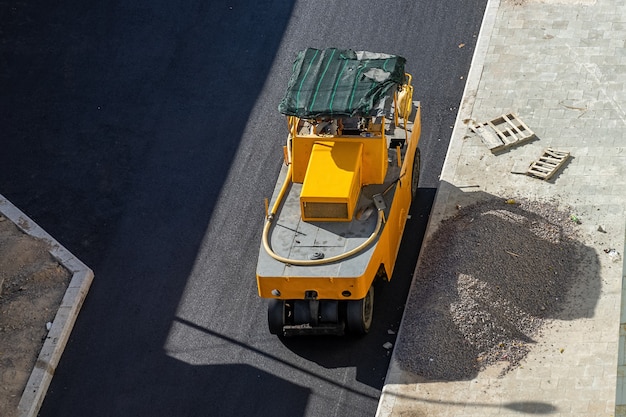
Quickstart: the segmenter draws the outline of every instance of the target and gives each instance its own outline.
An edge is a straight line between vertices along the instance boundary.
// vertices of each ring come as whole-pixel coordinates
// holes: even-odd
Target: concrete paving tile
[[[589,401],[585,400],[586,401],[577,400],[579,401],[572,401],[570,408],[570,411],[571,415],[582,415],[586,416],[588,412],[589,408]]]
[[[537,75],[537,79],[540,81],[549,82],[553,82],[557,79],[558,73],[556,72],[552,72],[554,68],[538,68],[540,72]]]
[[[614,401],[600,400],[596,400],[594,401],[590,401],[587,411],[587,415],[592,416],[612,416],[614,409],[615,405]]]
[[[594,377],[584,376],[575,378],[575,382],[574,386],[576,390],[581,390],[577,393],[580,399],[581,396],[590,395],[595,396],[598,394],[593,390],[589,389],[593,387]]]
[[[599,121],[601,120],[597,119],[599,123],[601,123],[606,127],[612,129],[624,128],[624,124],[620,117],[617,118],[614,118],[609,120],[605,120]]]
[[[558,397],[549,399],[549,403],[553,408],[555,413],[544,413],[548,415],[552,415],[565,416],[570,415],[571,411],[571,401],[567,398]]]
[[[553,108],[548,111],[548,117],[552,118],[553,119],[563,119],[565,116],[565,109]]]
[[[570,375],[571,375],[575,372],[568,367],[558,366],[551,366],[550,371],[551,373],[549,379],[555,381],[557,384],[557,389],[562,392],[564,389],[568,389],[572,387],[572,385],[569,379]]]
[[[479,89],[476,94],[476,99],[479,100],[486,99],[490,98],[491,94],[491,90]],[[475,105],[476,107],[476,102]]]
[[[575,88],[578,87],[578,83],[576,82],[573,86],[568,89],[566,95],[567,93],[566,98],[570,100],[580,100],[583,98],[584,94],[584,90]]]
[[[624,75],[620,72],[622,65],[614,65],[602,64],[598,66],[600,67],[603,75],[602,81],[608,89],[613,91],[618,90],[623,90],[623,85]]]
[[[568,20],[555,20],[550,24],[550,28],[553,29],[558,29],[560,30],[567,29],[570,23],[570,21]]]
[[[606,392],[611,392],[613,386],[615,382],[616,375],[607,376],[603,374],[602,376],[598,376],[593,379],[592,387],[594,390],[598,390]]]
[[[617,54],[617,49],[622,48],[623,48],[626,43],[626,42],[623,38],[621,39],[617,37],[616,36],[615,32],[611,35],[614,36],[610,39],[610,43],[609,47],[613,55]]]

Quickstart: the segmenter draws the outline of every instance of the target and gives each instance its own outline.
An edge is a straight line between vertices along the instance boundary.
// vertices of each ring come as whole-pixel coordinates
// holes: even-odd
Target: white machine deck
[[[347,252],[365,242],[375,229],[377,221],[376,209],[372,197],[377,194],[382,194],[386,205],[385,218],[387,218],[396,189],[395,184],[400,174],[400,168],[397,161],[397,152],[395,148],[388,148],[389,163],[384,183],[376,185],[367,185],[362,188],[353,220],[348,222],[306,222],[301,219],[300,204],[299,200],[302,184],[292,183],[283,199],[283,203],[275,218],[269,241],[272,248],[278,255],[295,260],[317,259],[321,256],[328,258]],[[261,247],[257,267],[257,274],[261,276],[308,277],[322,276],[339,278],[361,276],[365,271],[378,240],[378,237],[368,248],[342,261],[322,265],[298,266],[284,263],[274,259]],[[392,144],[405,139],[405,131],[402,125],[394,128],[388,121],[386,135],[388,142]],[[287,166],[283,165],[270,203],[271,207],[276,200],[288,170]],[[408,136],[412,132],[413,124],[411,120],[407,126]],[[407,146],[401,146],[401,158],[404,159]],[[400,178],[400,181],[409,181],[409,178]]]

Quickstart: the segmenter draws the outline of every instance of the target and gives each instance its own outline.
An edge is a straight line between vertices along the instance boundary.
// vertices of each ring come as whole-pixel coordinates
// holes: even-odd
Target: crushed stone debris
[[[460,208],[452,217],[443,221],[422,250],[410,296],[414,307],[407,310],[403,319],[403,339],[395,349],[401,366],[412,373],[431,380],[460,380],[472,378],[487,367],[499,363],[503,368],[501,376],[519,366],[540,337],[542,329],[552,320],[572,313],[563,313],[568,295],[579,297],[587,291],[590,297],[599,290],[589,284],[576,282],[582,264],[598,264],[590,250],[579,241],[580,228],[559,205],[558,201],[531,201],[517,198],[514,203],[495,198]]]

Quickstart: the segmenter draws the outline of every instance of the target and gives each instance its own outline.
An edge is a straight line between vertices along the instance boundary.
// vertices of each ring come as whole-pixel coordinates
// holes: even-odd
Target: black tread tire
[[[349,332],[356,335],[364,335],[369,332],[373,319],[374,293],[374,289],[372,285],[364,298],[359,300],[351,300],[347,301],[346,310],[346,324]]]
[[[412,200],[416,196],[419,183],[420,169],[421,165],[420,156],[420,149],[416,148],[414,159],[412,175],[411,184],[411,190]]]
[[[268,325],[270,333],[276,335],[283,335],[283,327],[285,324],[285,301],[277,299],[270,299],[268,305]]]

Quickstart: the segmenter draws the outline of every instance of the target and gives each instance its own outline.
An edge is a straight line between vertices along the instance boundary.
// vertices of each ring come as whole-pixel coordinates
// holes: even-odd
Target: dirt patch
[[[24,233],[11,221],[0,214],[0,416],[11,417],[17,415],[17,406],[48,332],[47,323],[52,323],[71,278],[71,274],[50,255],[47,244]]]

